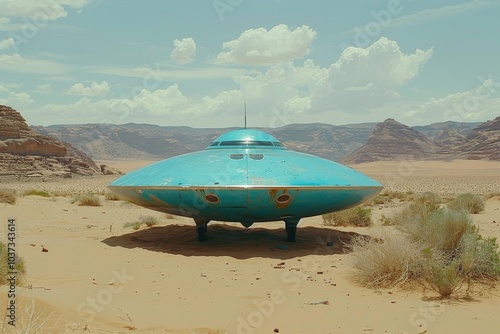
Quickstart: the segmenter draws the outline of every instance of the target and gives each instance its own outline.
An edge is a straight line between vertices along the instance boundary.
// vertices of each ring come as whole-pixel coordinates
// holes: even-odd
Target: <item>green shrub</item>
[[[364,226],[369,226],[372,224],[371,217],[371,210],[372,209],[360,206],[359,206],[348,209],[339,211],[326,214],[322,215],[324,225],[331,226],[355,226],[359,227]]]
[[[131,227],[135,230],[139,230],[142,224],[141,222],[137,221],[135,222],[129,222],[124,224],[123,227],[126,228]]]
[[[25,191],[23,194],[23,196],[35,196],[48,197],[52,197],[50,196],[52,195],[45,191],[41,191],[32,189],[32,190]]]
[[[426,282],[427,282],[431,289],[439,293],[442,298],[447,298],[461,286],[464,280],[460,276],[460,260],[456,258],[449,258],[446,253],[437,252],[434,250],[427,249],[423,252],[426,256],[426,262],[424,267],[423,265],[423,274]]]
[[[77,201],[79,202],[78,206],[94,206],[94,207],[98,206],[102,206],[101,200],[100,199],[97,195],[91,194],[84,194],[79,197]]]
[[[484,211],[485,206],[485,202],[483,197],[469,193],[464,193],[466,194],[461,194],[456,197],[453,201],[447,204],[448,208],[456,210],[460,210],[462,209],[466,210],[470,213],[476,214],[480,212]]]
[[[8,264],[8,249],[7,245],[0,242],[0,286],[7,283],[7,279],[9,275],[8,273],[11,271]],[[21,282],[26,271],[25,267],[24,260],[16,255],[15,273],[17,271],[17,282]]]
[[[15,204],[17,199],[16,191],[12,189],[8,188],[0,188],[0,203]]]

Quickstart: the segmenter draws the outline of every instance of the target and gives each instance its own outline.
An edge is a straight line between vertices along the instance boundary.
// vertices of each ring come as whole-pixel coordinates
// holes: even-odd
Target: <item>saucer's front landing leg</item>
[[[287,236],[287,241],[291,242],[295,242],[296,240],[296,232],[297,226],[300,221],[300,219],[288,219],[286,220],[285,220]]]
[[[198,236],[198,241],[206,241],[207,225],[210,221],[209,219],[201,218],[195,218],[196,228]]]

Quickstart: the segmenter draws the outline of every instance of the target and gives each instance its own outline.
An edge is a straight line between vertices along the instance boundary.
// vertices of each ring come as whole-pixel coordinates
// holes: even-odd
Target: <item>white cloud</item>
[[[10,92],[10,91],[18,88],[21,87],[21,84],[17,83],[0,83],[0,92]]]
[[[175,118],[183,119],[196,117],[210,117],[215,114],[220,115],[233,113],[236,102],[240,108],[243,100],[241,93],[237,90],[224,91],[212,97],[208,96],[196,99],[184,95],[177,85],[172,85],[164,89],[149,90],[144,89],[135,96],[130,98],[108,99],[93,101],[86,96],[73,104],[49,104],[36,109],[36,113],[48,116],[41,121],[36,121],[37,124],[56,124],[62,119],[68,123],[109,123],[144,122],[160,124],[165,124],[167,119],[171,125]]]
[[[443,97],[429,99],[426,103],[412,109],[404,115],[407,117],[419,121],[424,121],[437,115],[441,116],[441,121],[446,121],[450,120],[460,122],[466,122],[482,120],[486,118],[494,118],[498,116],[498,112],[500,105],[500,84],[495,82],[492,78],[480,79],[480,84],[472,90],[449,94]]]
[[[181,40],[174,39],[174,48],[171,53],[171,59],[178,64],[184,65],[189,63],[193,61],[196,51],[196,44],[192,38],[184,38]]]
[[[326,110],[332,110],[337,109],[352,112],[365,112],[399,98],[399,93],[397,89],[416,77],[422,68],[432,57],[433,49],[423,51],[418,49],[412,54],[406,54],[402,53],[397,43],[384,37],[377,41],[367,48],[349,47],[343,51],[338,61],[331,65],[328,70],[328,78],[322,82],[313,101],[313,109]]]
[[[89,87],[85,87],[82,83],[78,83],[72,86],[66,93],[70,95],[96,96],[101,96],[107,94],[109,90],[109,86],[107,82],[103,81],[102,83],[92,82],[92,83]]]
[[[10,49],[11,47],[15,45],[15,42],[13,38],[7,38],[9,39],[0,40],[0,50]]]
[[[42,59],[32,58],[26,58],[17,53],[9,55],[5,54],[0,54],[0,70],[12,72],[24,73],[47,74],[64,74],[68,72],[68,66],[64,65],[51,61]]]
[[[24,17],[30,19],[37,20],[37,22],[48,21],[53,21],[63,17],[67,16],[66,6],[75,9],[81,9],[88,5],[90,1],[88,0],[39,0],[35,1],[31,0],[0,0],[0,8],[2,8],[2,17]]]
[[[330,76],[335,87],[364,87],[371,84],[381,87],[391,87],[400,86],[416,76],[419,72],[424,64],[432,57],[433,49],[424,51],[417,49],[414,54],[407,55],[402,53],[397,43],[384,37],[382,37],[367,48],[348,47],[342,53],[339,60],[330,66]]]
[[[92,100],[85,98],[76,103],[68,105],[48,105],[40,109],[53,117],[55,123],[61,117],[70,122],[69,109],[76,122],[101,122],[122,123],[138,121],[162,124],[186,124],[186,117],[206,117],[211,126],[228,126],[231,119],[238,119],[242,112],[243,100],[247,102],[248,110],[254,120],[259,116],[262,126],[276,126],[294,122],[321,121],[335,113],[335,119],[340,120],[344,116],[359,117],[352,114],[373,115],[374,110],[381,110],[399,97],[399,88],[418,75],[422,67],[432,57],[432,49],[405,54],[400,49],[396,42],[383,38],[367,48],[347,48],[338,60],[329,66],[323,67],[309,59],[301,63],[292,60],[280,62],[263,71],[239,71],[233,76],[234,88],[230,88],[202,97],[195,97],[185,94],[178,85],[171,85],[165,89],[165,79],[177,72],[142,67],[135,70],[113,69],[99,69],[100,72],[112,72],[117,75],[126,75],[139,78],[142,84],[130,89],[131,95],[118,99]],[[71,92],[89,96],[93,86],[95,90],[105,82],[87,87],[80,83],[73,86]],[[195,70],[192,77],[200,78],[200,74]],[[218,115],[217,120],[208,118],[212,115]],[[179,78],[186,78],[186,70]]]
[[[234,76],[253,73],[253,71],[243,69],[233,68],[209,67],[171,70],[165,69],[161,66],[158,63],[154,68],[149,66],[143,66],[132,69],[122,67],[98,66],[86,67],[90,71],[96,73],[119,76],[137,78],[142,79],[142,82],[146,89],[153,85],[157,86],[162,82],[166,80],[209,80],[223,78],[230,78]]]
[[[449,5],[437,8],[423,10],[419,12],[399,17],[390,21],[390,26],[393,27],[404,26],[441,18],[451,16],[458,15],[468,11],[474,10],[491,4],[493,1],[485,0],[472,0],[464,3],[453,5]]]
[[[304,25],[292,31],[287,25],[282,24],[274,27],[268,31],[264,28],[252,29],[244,31],[238,39],[223,43],[223,48],[230,50],[218,54],[215,61],[218,64],[226,64],[263,65],[273,65],[285,61],[301,58],[310,52],[310,45],[316,36],[316,32],[309,27]]]
[[[13,92],[10,92],[6,99],[0,99],[0,104],[2,104],[11,106],[26,105],[33,103],[33,100],[29,94],[24,92],[17,93]]]
[[[36,87],[36,90],[39,92],[44,93],[48,93],[52,92],[52,88],[51,84],[45,83],[47,84],[41,84]]]

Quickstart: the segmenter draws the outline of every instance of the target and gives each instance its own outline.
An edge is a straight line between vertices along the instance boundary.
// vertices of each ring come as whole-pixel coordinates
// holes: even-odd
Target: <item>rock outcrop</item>
[[[462,145],[458,148],[458,152],[462,152],[463,156],[468,159],[479,160],[500,160],[500,116],[493,120],[485,122],[471,131],[465,138]]]
[[[43,136],[31,130],[20,113],[9,107],[0,105],[0,153],[6,153],[25,156],[30,155],[35,155],[47,157],[62,157],[66,156],[67,150],[65,146],[61,143],[48,136]]]
[[[60,142],[51,137],[39,134],[29,128],[25,120],[20,113],[10,107],[6,106],[0,105],[0,176],[15,176],[38,177],[53,176],[72,177],[73,174],[84,175],[93,175],[101,173],[99,167],[87,156],[82,152],[68,144]]]
[[[437,147],[429,138],[417,131],[392,119],[387,119],[375,127],[366,144],[344,158],[343,162],[352,164],[377,161],[411,159],[425,159],[433,155]]]

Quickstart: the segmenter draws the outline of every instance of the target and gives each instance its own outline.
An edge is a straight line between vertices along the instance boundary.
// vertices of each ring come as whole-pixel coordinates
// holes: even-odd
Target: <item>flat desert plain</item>
[[[0,240],[6,243],[8,218],[15,218],[17,254],[24,259],[27,272],[23,284],[16,288],[16,328],[5,324],[8,318],[2,317],[1,333],[20,333],[29,325],[32,333],[284,333],[495,333],[500,329],[500,287],[476,287],[469,298],[462,298],[463,292],[451,299],[441,300],[431,290],[421,287],[411,290],[398,288],[374,290],[359,286],[353,278],[352,255],[344,250],[354,235],[370,235],[392,227],[382,226],[379,218],[397,209],[398,203],[373,206],[374,226],[369,228],[323,227],[321,217],[306,218],[300,223],[295,244],[285,241],[284,223],[278,222],[257,224],[247,229],[238,224],[214,222],[209,224],[208,241],[197,242],[194,224],[189,218],[173,217],[120,201],[108,201],[101,194],[102,206],[94,207],[79,206],[71,201],[73,194],[93,192],[102,194],[115,177],[78,178],[55,181],[2,181],[0,187],[15,188],[19,194],[32,189],[46,191],[57,196],[19,196],[16,205],[0,204]],[[431,190],[449,198],[464,192],[483,194],[500,191],[500,163],[480,161],[402,161],[373,163],[351,166],[384,183],[387,190],[418,193]],[[500,197],[487,199],[485,211],[472,216],[482,235],[500,237]],[[159,225],[134,230],[123,224],[137,221],[142,214],[158,217]],[[144,165],[149,161],[106,161],[106,163],[125,172]],[[9,287],[3,285],[0,289],[1,313],[7,313]]]

